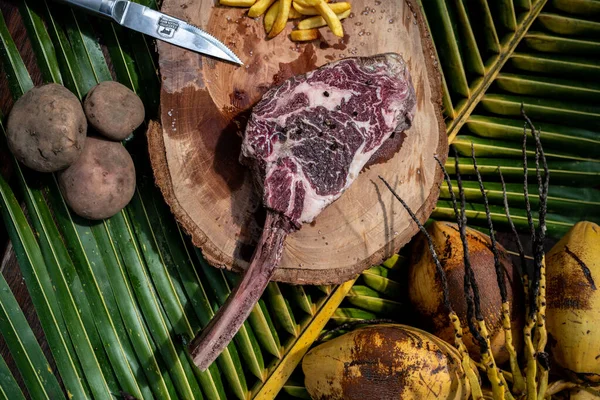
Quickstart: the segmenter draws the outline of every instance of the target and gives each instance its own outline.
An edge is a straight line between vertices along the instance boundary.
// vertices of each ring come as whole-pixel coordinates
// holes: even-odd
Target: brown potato
[[[8,146],[10,150],[19,161],[31,169],[42,172],[53,172],[66,168],[78,159],[83,149],[87,130],[87,122],[80,102],[76,96],[63,86],[56,84],[48,84],[28,90],[14,105],[8,119],[7,130]]]
[[[120,143],[110,141],[102,138],[88,137],[82,154],[76,162],[65,170],[59,173],[58,178],[61,191],[67,203],[75,213],[85,218],[97,220],[110,217],[117,213],[127,205],[133,196],[135,189],[135,168],[132,160],[128,152]]]
[[[141,125],[144,120],[145,114],[144,106],[141,100],[135,93],[125,86],[117,82],[111,81],[104,81],[92,88],[88,93],[84,102],[84,109],[90,125],[101,134],[106,137],[113,140],[122,140],[129,136],[135,129]]]

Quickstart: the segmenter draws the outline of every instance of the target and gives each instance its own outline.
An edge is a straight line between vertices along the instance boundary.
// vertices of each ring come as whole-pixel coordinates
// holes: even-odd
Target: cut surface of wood
[[[269,88],[294,75],[305,73],[331,61],[351,56],[365,56],[395,51],[406,59],[418,99],[413,127],[408,130],[400,151],[386,163],[373,166],[362,172],[350,188],[312,223],[287,237],[281,265],[274,275],[275,280],[303,284],[340,283],[397,252],[418,230],[406,212],[381,183],[377,176],[385,177],[423,221],[428,217],[436,202],[442,175],[434,159],[435,154],[444,160],[447,153],[447,139],[440,109],[440,79],[433,47],[418,5],[413,1],[382,2],[377,4],[360,0],[352,2],[353,14],[343,22],[345,37],[337,38],[326,28],[321,29],[321,39],[303,45],[290,42],[291,22],[283,33],[267,41],[261,20],[248,18],[244,10],[215,6],[212,1],[164,0],[162,11],[190,21],[214,35],[239,55],[246,65],[240,67],[210,59],[164,43],[158,45],[160,70],[162,77],[161,102],[161,124],[152,124],[148,133],[149,149],[156,180],[174,214],[212,265],[237,270],[246,268],[262,229],[264,217],[259,196],[255,194],[249,171],[238,163],[242,134],[252,107]]]

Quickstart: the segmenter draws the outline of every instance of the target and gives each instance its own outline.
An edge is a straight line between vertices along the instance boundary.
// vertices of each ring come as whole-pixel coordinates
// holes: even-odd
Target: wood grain
[[[214,266],[241,269],[246,267],[262,228],[263,216],[247,170],[238,163],[242,132],[251,108],[267,89],[294,75],[306,72],[331,61],[350,56],[364,56],[387,52],[400,52],[407,62],[417,94],[418,102],[415,120],[399,152],[385,164],[376,165],[363,172],[346,192],[311,224],[288,236],[281,265],[275,274],[274,280],[296,283],[340,283],[366,268],[393,254],[413,236],[417,229],[408,215],[377,178],[381,175],[390,182],[423,221],[435,207],[442,175],[433,158],[435,153],[445,160],[447,153],[447,140],[440,110],[440,81],[433,48],[416,1],[352,1],[354,14],[343,22],[346,35],[340,40],[324,28],[320,40],[305,44],[297,44],[290,41],[291,22],[282,34],[271,40],[266,40],[261,20],[245,17],[245,10],[215,6],[212,1],[165,0],[162,8],[164,12],[186,19],[210,32],[235,51],[245,63],[243,68],[217,61],[159,42],[159,61],[162,78],[161,101],[161,126],[153,123],[148,133],[150,154],[157,183],[176,217]]]

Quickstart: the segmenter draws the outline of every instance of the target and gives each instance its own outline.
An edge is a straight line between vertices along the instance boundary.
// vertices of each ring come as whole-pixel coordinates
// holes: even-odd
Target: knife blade
[[[244,65],[234,52],[213,36],[199,28],[185,21],[151,9],[145,6],[127,0],[60,0],[61,2],[76,6],[98,15],[112,19],[117,23],[125,27],[148,35],[165,42],[223,60]]]

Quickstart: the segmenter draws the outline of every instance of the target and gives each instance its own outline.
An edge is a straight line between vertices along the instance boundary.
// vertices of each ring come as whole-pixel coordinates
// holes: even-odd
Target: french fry
[[[236,7],[251,7],[257,1],[255,0],[219,0],[220,4],[222,5]]]
[[[312,7],[306,7],[296,0],[292,2],[292,8],[301,14],[306,15],[310,15],[312,14],[307,14],[307,10],[309,11],[312,9],[314,9],[315,13],[316,11],[317,10]]]
[[[267,10],[273,3],[276,0],[259,0],[253,5],[249,8],[248,15],[249,17],[254,18],[258,17],[264,14]]]
[[[279,8],[278,13],[272,28],[267,37],[272,38],[278,35],[284,29],[288,19],[289,13],[291,6],[292,0],[279,0]]]
[[[264,24],[265,30],[267,34],[270,32],[273,26],[275,20],[278,14],[279,8],[279,1],[276,1],[276,2],[272,4],[266,13],[264,19]]]
[[[320,15],[318,10],[314,7],[310,6],[308,7],[304,6],[296,1],[293,2],[293,8],[301,14],[310,16],[315,15]],[[336,3],[332,3],[328,5],[334,13],[339,14],[351,9],[351,4],[347,2],[340,2]]]
[[[325,20],[322,16],[316,16],[312,17],[306,18],[299,22],[297,28],[301,30],[305,30],[327,26],[327,22]],[[336,14],[339,20],[347,18],[351,12],[351,9],[339,14]]]
[[[336,36],[340,37],[344,36],[343,28],[340,21],[335,13],[328,5],[324,0],[306,0],[312,5],[316,8],[327,23],[330,29]]]
[[[297,41],[295,42],[304,41],[309,41],[317,39],[319,35],[318,34],[318,30],[316,29],[307,29],[305,30],[293,30],[290,35],[292,41]]]
[[[310,6],[307,1],[308,0],[292,0],[295,2],[300,3],[300,5],[305,6],[303,7],[308,7]],[[329,0],[325,0],[325,2],[329,3],[331,1]]]
[[[304,15],[300,13],[292,7],[290,10],[288,17],[289,20],[302,18]]]

